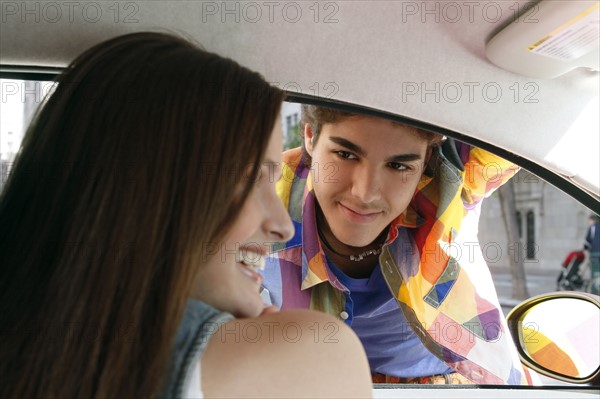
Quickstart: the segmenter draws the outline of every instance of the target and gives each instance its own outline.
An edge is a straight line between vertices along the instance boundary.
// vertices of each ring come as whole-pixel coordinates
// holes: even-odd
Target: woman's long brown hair
[[[59,78],[58,88],[35,118],[24,139],[23,146],[0,200],[0,398],[139,398],[156,396],[161,390],[166,369],[193,277],[206,258],[203,250],[223,237],[252,187],[279,110],[284,93],[268,85],[260,76],[228,59],[206,52],[179,38],[161,33],[138,33],[118,37],[95,46],[78,57]]]

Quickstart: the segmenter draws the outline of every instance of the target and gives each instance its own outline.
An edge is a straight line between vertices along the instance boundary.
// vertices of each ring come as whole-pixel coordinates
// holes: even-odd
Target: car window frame
[[[400,115],[346,102],[304,94],[286,91],[286,101],[327,107],[347,112],[387,119],[392,121],[447,136],[495,154],[525,169],[573,198],[591,211],[595,211],[600,208],[600,200],[558,174],[528,159],[507,150],[468,135],[441,127],[433,124]]]
[[[583,205],[590,210],[600,207],[600,202],[591,195],[559,175],[529,160],[504,149],[470,136],[415,119],[359,105],[317,96],[286,91],[285,101],[295,103],[302,103],[332,108],[347,112],[361,114],[385,119],[447,136],[478,147],[502,157],[522,167],[555,187]],[[375,384],[374,392],[379,393],[374,397],[396,397],[391,395],[399,389],[409,393],[415,391],[425,391],[435,390],[437,397],[442,398],[455,398],[458,390],[473,398],[486,398],[490,395],[485,391],[502,389],[514,391],[517,396],[507,396],[517,398],[538,398],[541,392],[554,391],[560,392],[559,397],[564,398],[586,397],[588,392],[591,398],[600,393],[600,388],[596,386],[573,385],[565,386],[556,385],[534,386],[508,385],[479,385],[475,384],[466,386],[455,385],[443,386],[445,385],[427,386],[400,384]],[[64,68],[25,66],[5,66],[0,66],[0,79],[9,79],[37,81],[55,81]],[[587,394],[584,396],[571,395],[563,396],[570,393]],[[478,390],[480,394],[473,392]]]

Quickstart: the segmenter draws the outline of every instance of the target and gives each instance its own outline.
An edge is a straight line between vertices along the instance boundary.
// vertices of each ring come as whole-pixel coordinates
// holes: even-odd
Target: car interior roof
[[[553,79],[540,79],[516,74],[497,67],[486,58],[485,48],[488,41],[517,17],[532,1],[479,1],[470,15],[464,14],[458,19],[444,15],[443,2],[345,1],[319,3],[317,10],[312,2],[279,2],[270,10],[262,3],[255,3],[263,14],[251,14],[254,22],[244,13],[245,3],[164,1],[120,2],[118,15],[109,9],[109,2],[97,2],[103,15],[93,23],[75,8],[71,16],[63,6],[62,17],[55,21],[43,14],[43,2],[3,2],[0,29],[0,62],[3,71],[23,71],[30,67],[63,68],[80,52],[103,40],[126,33],[149,30],[177,33],[263,74],[265,78],[298,96],[347,103],[418,121],[485,142],[548,168],[551,172],[576,185],[596,203],[600,197],[598,175],[588,171],[600,169],[597,127],[571,136],[565,135],[583,109],[598,98],[598,72],[580,68]],[[501,95],[490,98],[483,90],[498,90]],[[409,7],[423,7],[416,15]],[[582,140],[582,144],[574,148],[572,140]],[[460,90],[461,98],[456,102],[456,90]],[[30,14],[22,12],[28,3]],[[7,8],[7,4],[17,5],[18,9]],[[35,7],[41,7],[36,19]]]

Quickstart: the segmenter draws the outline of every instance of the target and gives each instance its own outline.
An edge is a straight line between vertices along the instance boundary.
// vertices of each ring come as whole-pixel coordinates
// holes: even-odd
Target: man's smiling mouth
[[[362,224],[371,222],[378,218],[382,213],[382,211],[365,210],[348,205],[341,202],[338,202],[337,204],[342,213],[350,220],[353,222]]]

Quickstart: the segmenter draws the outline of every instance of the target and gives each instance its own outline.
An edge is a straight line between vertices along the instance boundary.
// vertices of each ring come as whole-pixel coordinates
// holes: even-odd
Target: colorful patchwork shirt
[[[450,367],[477,384],[526,384],[526,379],[500,307],[491,276],[478,244],[477,227],[481,200],[515,174],[517,167],[501,158],[480,149],[448,141],[432,158],[408,209],[393,221],[379,259],[379,266],[390,290],[413,331],[430,351]],[[329,268],[316,231],[315,201],[310,170],[305,164],[300,147],[283,153],[283,176],[277,185],[278,194],[287,208],[295,227],[295,235],[291,240],[275,248],[267,263],[265,274],[265,293],[280,309],[305,308],[322,311],[347,320],[347,299],[344,288]],[[398,237],[406,234],[410,235],[411,249],[403,248],[407,241]]]

